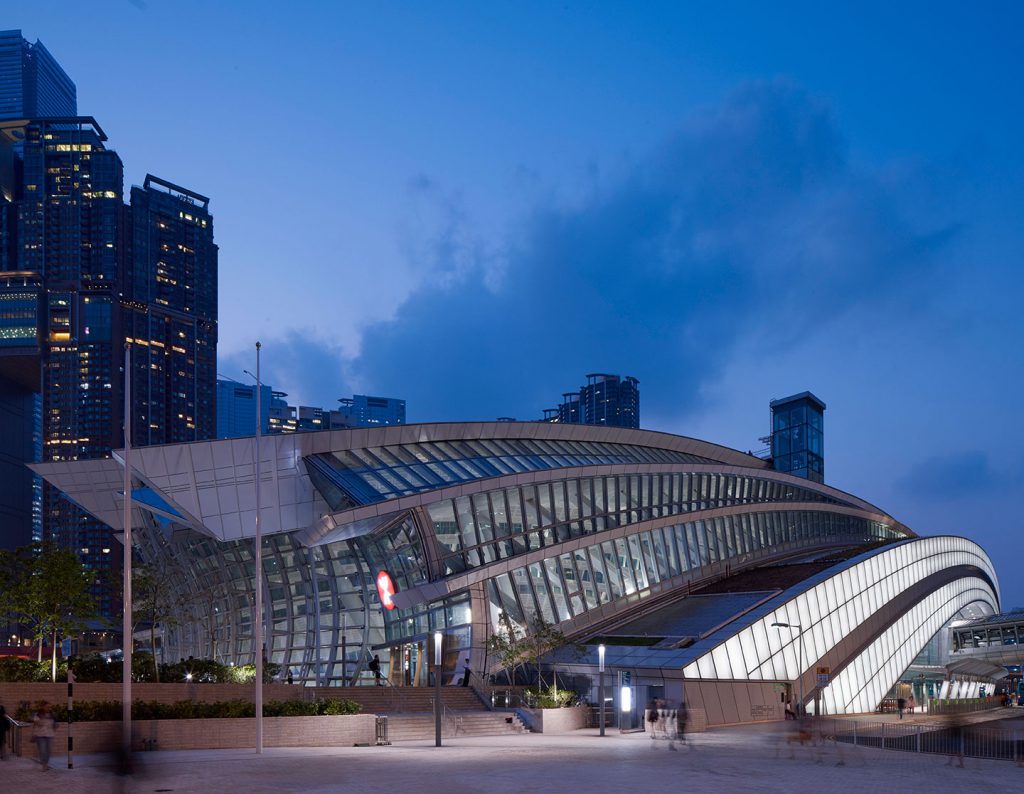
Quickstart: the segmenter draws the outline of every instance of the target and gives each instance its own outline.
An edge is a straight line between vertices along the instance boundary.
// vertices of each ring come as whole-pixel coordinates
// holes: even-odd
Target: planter
[[[217,719],[133,720],[133,749],[153,748],[159,750],[220,749],[253,747],[255,743],[255,718]],[[376,741],[376,716],[371,714],[336,716],[267,717],[263,719],[264,747],[323,747],[362,744],[374,745]],[[113,752],[120,746],[122,727],[121,721],[72,723],[75,754]],[[68,724],[59,723],[51,750],[51,763],[56,763],[66,753]],[[31,727],[26,727],[22,735],[21,751],[24,756],[35,758],[37,749],[31,738]]]
[[[551,734],[566,733],[584,728],[590,727],[591,715],[591,708],[583,706],[575,707],[551,709],[532,709],[526,708],[519,710],[528,714],[530,731],[534,732]]]

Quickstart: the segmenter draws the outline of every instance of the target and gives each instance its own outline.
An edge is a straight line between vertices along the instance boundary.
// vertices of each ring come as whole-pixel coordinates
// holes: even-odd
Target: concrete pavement
[[[874,792],[938,792],[958,789],[982,794],[1024,791],[1024,770],[1013,763],[967,759],[965,770],[945,765],[946,757],[861,748],[828,746],[823,750],[784,744],[790,724],[775,724],[717,730],[692,737],[693,748],[670,751],[666,740],[653,741],[645,734],[620,734],[613,730],[603,739],[592,729],[561,736],[531,734],[497,737],[458,737],[439,749],[430,742],[404,742],[389,747],[341,748],[273,748],[258,757],[252,750],[168,751],[138,754],[137,772],[128,778],[114,775],[111,758],[88,756],[75,758],[75,770],[66,769],[66,757],[57,754],[52,769],[44,773],[32,760],[12,759],[0,764],[0,791],[60,792],[64,794],[107,792],[350,792],[384,791],[411,794],[521,794],[525,792],[577,792],[617,794],[626,791],[715,791],[757,794],[835,791],[856,786],[858,794]]]

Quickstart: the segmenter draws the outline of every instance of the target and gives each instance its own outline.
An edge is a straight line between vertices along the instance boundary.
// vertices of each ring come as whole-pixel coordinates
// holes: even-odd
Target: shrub
[[[577,693],[571,690],[562,688],[558,689],[552,687],[535,687],[525,690],[523,694],[524,698],[529,705],[536,708],[563,708],[575,706],[579,703],[579,697]]]
[[[0,680],[15,682],[42,682],[51,680],[51,664],[49,660],[41,662],[13,656],[0,657]]]
[[[169,704],[152,701],[134,700],[132,708],[132,719],[137,720],[201,719],[208,718],[252,718],[255,714],[255,705],[248,701],[236,699],[208,703],[184,700]],[[344,715],[359,714],[361,706],[349,700],[329,698],[324,700],[304,701],[298,700],[264,702],[264,717],[289,716]],[[74,722],[117,721],[122,717],[121,701],[77,701],[74,705]],[[36,703],[33,707],[24,702],[15,712],[15,719],[29,722],[42,703]],[[67,722],[66,704],[49,704],[57,722]]]
[[[359,704],[347,699],[328,698],[317,702],[319,706],[318,713],[322,715],[351,715],[360,713],[361,707]]]

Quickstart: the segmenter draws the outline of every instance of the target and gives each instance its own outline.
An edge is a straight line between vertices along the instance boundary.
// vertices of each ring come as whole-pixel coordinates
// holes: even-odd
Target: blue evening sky
[[[921,534],[964,533],[986,547],[1001,574],[1005,607],[1024,606],[1022,355],[1022,274],[1024,6],[1013,2],[827,3],[315,3],[100,0],[90,5],[42,1],[6,6],[2,25],[43,41],[78,84],[80,113],[96,116],[124,161],[127,183],[141,183],[147,171],[211,196],[220,256],[220,372],[240,378],[260,338],[269,382],[303,404],[326,405],[357,391],[405,397],[410,421],[537,417],[590,372],[629,373],[641,379],[642,425],[752,450],[768,429],[768,400],[809,388],[826,402],[826,481],[875,503]]]

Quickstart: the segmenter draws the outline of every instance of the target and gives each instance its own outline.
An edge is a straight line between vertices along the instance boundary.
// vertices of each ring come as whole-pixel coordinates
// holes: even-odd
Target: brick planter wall
[[[137,751],[143,749],[143,742],[155,740],[157,750],[217,749],[255,747],[255,718],[226,718],[222,719],[141,720],[133,721],[133,746]],[[376,716],[371,714],[336,716],[265,717],[263,721],[265,747],[320,747],[375,743]],[[113,752],[119,747],[121,738],[121,721],[85,722],[72,724],[75,754]],[[51,751],[51,764],[60,765],[67,753],[67,723],[60,723],[57,728]],[[37,758],[37,747],[31,740],[31,727],[23,728],[21,750],[24,757]]]
[[[213,683],[132,683],[132,700],[155,701],[166,704],[187,700],[198,702],[216,702],[239,699],[254,702],[255,689],[253,684],[214,684]],[[0,702],[11,714],[23,700],[33,704],[42,699],[50,703],[67,704],[67,682],[44,683],[0,682]],[[121,701],[122,683],[75,683],[74,688],[74,700],[109,701]],[[265,684],[264,690],[264,702],[304,698],[310,696],[304,687],[284,684]],[[338,691],[333,697],[345,697]]]

